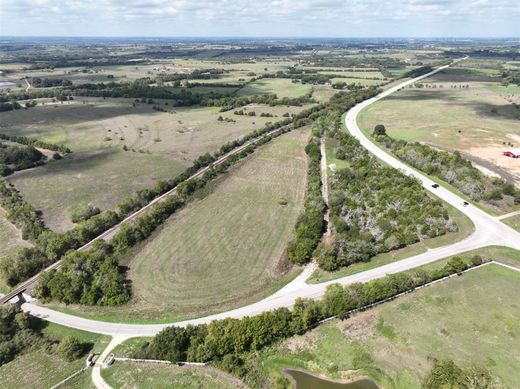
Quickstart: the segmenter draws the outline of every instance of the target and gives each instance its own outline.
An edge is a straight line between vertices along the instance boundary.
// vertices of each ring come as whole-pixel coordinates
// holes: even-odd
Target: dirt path
[[[326,211],[324,215],[324,219],[327,225],[327,229],[323,237],[323,241],[326,242],[330,239],[331,234],[330,221],[330,214],[328,205],[329,205],[328,181],[327,162],[326,156],[325,137],[323,137],[320,142],[321,160],[321,171],[322,189],[322,193],[323,199],[326,205]]]

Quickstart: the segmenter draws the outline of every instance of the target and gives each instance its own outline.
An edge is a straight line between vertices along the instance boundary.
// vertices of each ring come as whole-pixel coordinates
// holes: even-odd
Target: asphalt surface
[[[366,149],[388,164],[403,171],[406,175],[412,175],[421,181],[424,187],[462,212],[472,220],[475,226],[474,233],[463,240],[450,245],[432,249],[420,254],[376,268],[320,284],[309,284],[305,282],[315,269],[315,265],[311,264],[294,280],[272,295],[258,302],[236,309],[196,319],[164,324],[130,324],[96,321],[62,313],[30,303],[23,304],[22,309],[27,312],[53,322],[70,327],[107,335],[131,337],[136,336],[153,336],[164,328],[172,325],[183,326],[194,324],[208,323],[216,319],[237,318],[254,315],[280,307],[291,307],[297,298],[321,298],[329,284],[339,283],[345,285],[357,282],[364,282],[411,269],[470,250],[491,245],[502,245],[520,250],[520,234],[494,217],[472,205],[463,206],[464,200],[442,186],[436,189],[432,188],[433,181],[384,151],[370,141],[361,131],[356,122],[357,115],[362,109],[410,84],[429,76],[447,67],[443,66],[425,75],[402,83],[352,108],[346,115],[346,125],[350,133],[357,138]]]

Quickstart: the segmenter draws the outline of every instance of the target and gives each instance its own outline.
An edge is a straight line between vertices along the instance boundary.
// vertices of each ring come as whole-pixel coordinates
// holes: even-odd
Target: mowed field
[[[194,159],[207,152],[214,152],[223,144],[253,130],[264,126],[266,122],[280,120],[275,118],[238,116],[231,112],[219,113],[217,108],[202,107],[176,108],[166,105],[166,101],[158,102],[169,112],[159,112],[152,109],[152,105],[134,102],[130,99],[95,99],[91,98],[60,104],[47,103],[31,109],[2,113],[2,127],[0,131],[11,135],[24,135],[65,145],[74,150],[72,154],[61,160],[49,163],[44,166],[19,172],[8,178],[21,191],[27,201],[43,212],[44,220],[51,228],[61,232],[73,226],[68,217],[72,208],[81,203],[90,202],[102,209],[114,207],[124,198],[138,189],[150,186],[157,180],[173,178],[191,164]],[[268,112],[278,117],[287,112],[297,113],[306,107],[277,107],[251,106],[257,113]],[[217,121],[220,116],[232,118],[235,122]],[[125,145],[128,151],[122,150]]]
[[[85,358],[82,357],[72,362],[66,362],[59,356],[52,351],[36,350],[32,350],[17,357],[12,361],[0,367],[0,386],[2,389],[37,388],[49,388],[85,366]],[[93,345],[93,352],[100,352],[108,345],[109,337],[73,329],[50,323],[41,331],[54,341],[58,341],[68,335],[73,336],[78,339],[83,343],[89,343]],[[90,376],[92,371],[88,370],[66,385],[62,386],[65,388],[92,388]]]
[[[488,80],[487,76],[465,69],[455,69],[452,73],[439,75],[428,83],[432,88],[407,88],[370,106],[359,115],[359,124],[370,132],[378,124],[384,124],[390,136],[404,140],[430,143],[446,149],[455,149],[468,154],[476,163],[489,164],[510,175],[520,183],[520,161],[503,156],[501,152],[511,147],[504,144],[512,143],[514,147],[520,147],[520,93],[517,87],[504,87],[496,82],[478,80]]]
[[[520,282],[520,273],[497,265],[489,265],[412,293],[342,321],[332,321],[303,336],[297,336],[260,353],[256,364],[266,375],[277,376],[283,367],[297,367],[336,378],[348,379],[358,376],[368,376],[374,379],[384,388],[419,389],[422,381],[430,369],[433,358],[452,359],[459,365],[465,367],[475,363],[483,365],[499,378],[506,387],[515,388],[520,380],[520,324],[517,319],[520,314],[517,293]]]
[[[202,367],[153,364],[125,362],[117,362],[109,368],[101,370],[101,375],[106,382],[114,388],[128,389],[137,388],[149,388],[160,389],[175,388],[198,389],[223,389],[246,388],[246,386],[238,379],[220,370],[207,366]]]
[[[312,89],[312,85],[307,84],[303,84],[299,82],[292,82],[292,80],[275,78],[271,79],[261,79],[250,83],[238,91],[237,95],[240,96],[249,95],[272,94],[276,94],[278,98],[285,98],[283,97],[294,98],[299,97],[310,93]]]
[[[173,318],[190,317],[238,306],[270,294],[295,273],[286,271],[284,261],[286,246],[292,235],[295,222],[302,209],[305,190],[307,161],[304,150],[309,134],[309,129],[293,131],[283,135],[262,147],[247,160],[235,167],[215,184],[209,194],[191,204],[172,217],[163,228],[142,245],[127,264],[134,297],[129,306],[121,307],[73,307],[75,313],[92,317],[101,317],[108,320],[139,321],[154,320],[167,321]],[[279,204],[284,199],[287,205]]]

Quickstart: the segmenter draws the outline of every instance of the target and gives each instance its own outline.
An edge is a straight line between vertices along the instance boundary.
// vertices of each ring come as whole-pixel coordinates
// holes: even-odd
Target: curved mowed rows
[[[303,206],[307,163],[304,148],[309,135],[308,131],[299,130],[284,135],[259,149],[254,155],[233,170],[217,184],[212,193],[190,205],[171,219],[164,228],[143,247],[128,264],[137,306],[171,308],[170,312],[180,314],[194,314],[238,304],[252,298],[268,293],[267,289],[283,275],[282,264],[287,244],[291,238],[295,222]],[[286,200],[288,205],[280,205],[280,199]]]

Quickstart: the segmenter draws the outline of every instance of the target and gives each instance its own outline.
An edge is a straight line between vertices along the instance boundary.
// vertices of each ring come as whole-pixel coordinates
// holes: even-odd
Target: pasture
[[[206,107],[172,108],[166,101],[155,102],[165,108],[167,112],[154,111],[151,104],[136,103],[131,99],[104,99],[87,98],[62,104],[55,104],[49,101],[32,109],[2,113],[2,132],[11,135],[24,135],[68,146],[73,150],[72,154],[61,160],[51,162],[39,168],[21,171],[8,178],[32,205],[43,211],[44,220],[51,228],[61,232],[73,226],[67,216],[69,210],[82,202],[90,202],[102,209],[114,207],[126,196],[141,188],[147,187],[155,181],[174,177],[200,155],[215,151],[223,144],[258,128],[262,128],[266,122],[280,120],[284,113],[297,113],[306,107],[269,107],[257,105],[248,107],[257,113],[257,117],[233,115],[233,112],[219,113],[218,108]],[[275,118],[258,116],[263,112],[273,114]],[[217,121],[219,115],[235,121]]]
[[[261,148],[247,160],[234,167],[231,171],[211,185],[202,198],[193,202],[176,214],[158,231],[138,248],[134,254],[124,265],[129,266],[128,278],[132,281],[133,298],[129,305],[122,307],[67,307],[79,315],[121,321],[167,321],[173,318],[197,316],[242,305],[269,295],[295,275],[295,271],[288,271],[285,261],[285,249],[292,236],[294,225],[303,205],[307,161],[304,150],[309,134],[309,130],[295,130],[282,136]]]
[[[296,367],[335,378],[347,379],[365,375],[374,379],[385,388],[419,388],[432,363],[432,358],[453,359],[458,365],[466,367],[475,362],[486,367],[508,387],[514,388],[520,379],[520,374],[516,367],[520,362],[520,324],[516,319],[520,313],[516,292],[520,281],[520,273],[497,265],[488,265],[457,277],[441,282],[353,316],[343,321],[334,320],[302,336],[297,336],[259,353],[253,364],[266,375],[273,377],[279,375],[282,367]],[[517,265],[520,259],[517,252]]]
[[[272,79],[261,79],[250,83],[238,91],[237,96],[268,94],[275,94],[280,98],[288,97],[289,98],[294,98],[306,95],[312,91],[312,85],[307,84],[303,84],[299,82],[293,82],[289,79],[283,79],[276,78]]]
[[[7,389],[14,389],[30,387],[41,388],[49,388],[85,366],[85,360],[83,357],[72,362],[66,362],[60,357],[52,351],[37,350],[33,350],[19,356],[12,361],[0,367],[0,387]],[[50,323],[41,331],[56,342],[68,335],[74,336],[82,342],[93,344],[93,351],[99,353],[105,348],[109,341],[109,337],[78,330]],[[68,385],[63,387],[90,387],[90,385],[84,385],[90,382],[90,370],[82,374]],[[82,383],[82,386],[76,384]]]
[[[433,80],[427,84],[436,87],[426,88],[407,88],[372,105],[361,113],[358,120],[362,128],[370,133],[376,124],[384,124],[389,135],[395,138],[428,143],[450,150],[460,150],[476,160],[482,160],[484,164],[495,166],[509,174],[517,177],[516,181],[520,183],[520,164],[518,160],[502,156],[502,152],[511,146],[516,147],[520,145],[520,128],[518,124],[520,95],[515,88],[500,87],[497,83],[478,81],[458,82]]]
[[[155,388],[160,389],[175,388],[198,389],[222,389],[245,388],[247,387],[239,380],[231,375],[210,366],[183,366],[126,362],[117,362],[109,368],[101,370],[102,377],[108,384],[115,388],[127,389],[134,388]]]

